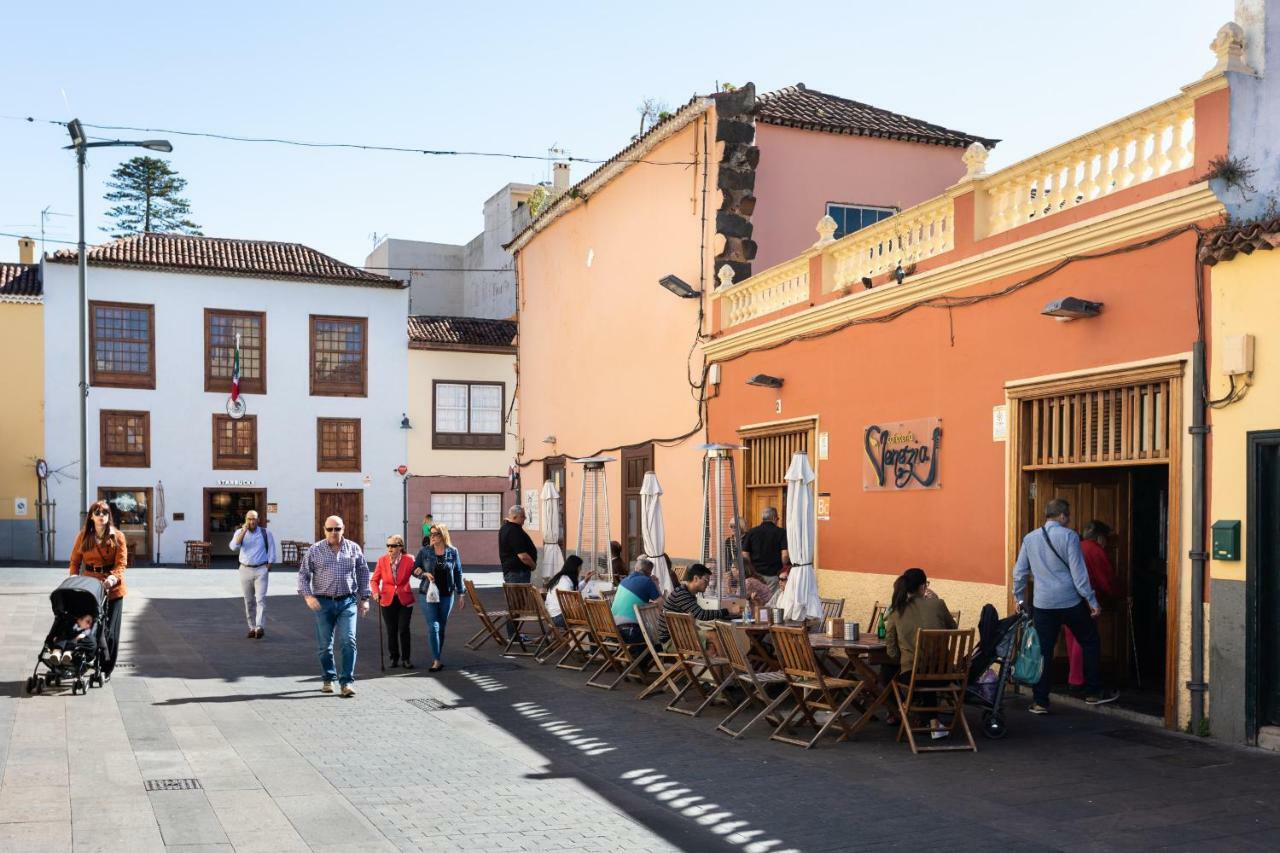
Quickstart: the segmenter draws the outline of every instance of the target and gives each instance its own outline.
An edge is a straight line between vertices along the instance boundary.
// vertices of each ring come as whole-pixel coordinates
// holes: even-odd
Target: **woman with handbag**
[[[391,668],[401,667],[412,670],[411,655],[410,625],[415,598],[411,583],[415,561],[405,553],[404,537],[394,533],[387,540],[387,553],[380,557],[370,578],[371,594],[378,602],[386,632]]]
[[[124,574],[128,561],[126,537],[114,524],[110,506],[105,500],[99,500],[89,507],[84,527],[77,536],[71,553],[69,575],[83,574],[100,580],[107,591],[105,649],[102,679],[109,680],[116,663],[121,627],[123,599],[126,593]]]
[[[448,617],[455,602],[465,607],[465,598],[461,595],[463,583],[459,552],[452,546],[448,526],[436,522],[431,530],[428,545],[419,551],[414,563],[413,575],[420,579],[418,598],[422,605],[432,656],[431,672],[438,672],[444,668],[441,658]]]

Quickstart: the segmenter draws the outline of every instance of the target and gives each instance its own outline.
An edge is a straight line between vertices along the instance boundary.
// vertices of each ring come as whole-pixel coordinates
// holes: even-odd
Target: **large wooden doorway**
[[[814,445],[814,421],[804,420],[744,429],[739,434],[744,443],[742,473],[744,499],[740,510],[744,515],[742,533],[760,523],[763,511],[770,506],[778,511],[779,526],[785,526],[785,473],[795,452],[809,452],[811,463],[815,463],[811,449]]]
[[[629,569],[633,560],[644,553],[642,526],[643,527],[641,490],[646,472],[654,471],[654,452],[652,443],[639,448],[624,449],[621,456],[622,468],[622,533],[623,559]]]
[[[211,555],[215,557],[231,557],[230,541],[236,529],[243,524],[245,514],[250,510],[256,510],[261,518],[267,518],[266,489],[204,488],[204,541],[211,543]]]
[[[324,527],[325,518],[334,515],[341,517],[344,523],[344,537],[364,547],[363,514],[363,490],[315,490],[315,542],[325,537]]]

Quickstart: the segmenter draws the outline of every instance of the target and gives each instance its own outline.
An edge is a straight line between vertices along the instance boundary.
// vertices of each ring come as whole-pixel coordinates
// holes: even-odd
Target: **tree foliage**
[[[107,184],[109,190],[103,198],[115,205],[106,212],[113,224],[102,228],[116,238],[144,232],[171,233],[198,235],[202,233],[198,225],[189,219],[190,203],[180,194],[186,189],[187,181],[176,173],[165,160],[147,156],[137,156],[120,165],[113,173]]]

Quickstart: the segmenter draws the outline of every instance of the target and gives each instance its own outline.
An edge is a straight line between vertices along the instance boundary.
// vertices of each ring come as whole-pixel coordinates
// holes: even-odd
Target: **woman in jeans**
[[[420,550],[415,560],[413,574],[420,579],[418,598],[424,614],[432,656],[431,672],[437,672],[445,668],[441,660],[447,620],[456,599],[460,606],[465,606],[465,598],[461,595],[463,582],[460,557],[456,548],[452,547],[447,526],[436,522],[431,529],[428,545]],[[433,582],[437,588],[439,602],[427,601],[429,588]]]

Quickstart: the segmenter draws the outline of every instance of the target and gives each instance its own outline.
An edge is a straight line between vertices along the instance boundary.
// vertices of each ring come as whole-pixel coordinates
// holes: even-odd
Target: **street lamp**
[[[168,140],[110,140],[90,142],[86,140],[82,125],[78,119],[73,119],[66,125],[73,144],[65,147],[76,152],[78,179],[78,275],[79,333],[80,441],[80,511],[82,524],[88,507],[87,452],[87,315],[86,282],[87,262],[85,238],[84,190],[84,175],[87,149],[107,147],[138,147],[167,154],[174,149]]]

